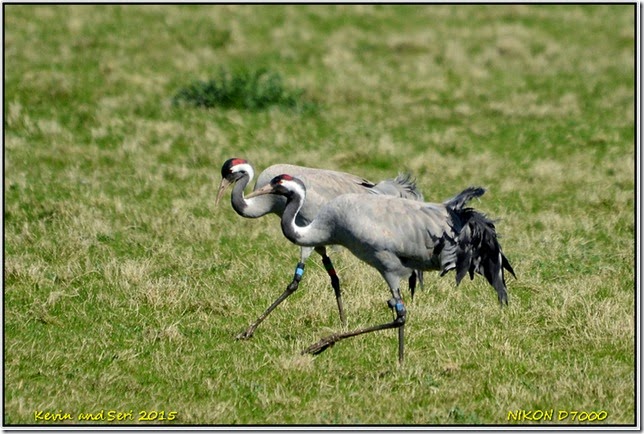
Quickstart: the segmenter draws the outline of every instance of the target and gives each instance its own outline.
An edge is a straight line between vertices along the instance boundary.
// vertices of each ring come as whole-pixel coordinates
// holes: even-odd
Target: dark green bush
[[[239,70],[231,73],[221,69],[217,77],[206,81],[196,81],[180,89],[173,98],[173,104],[177,106],[186,105],[207,108],[217,107],[253,110],[261,110],[273,105],[289,108],[296,108],[302,104],[302,89],[292,90],[288,89],[284,86],[281,76],[277,73],[262,68],[254,71],[246,70]]]

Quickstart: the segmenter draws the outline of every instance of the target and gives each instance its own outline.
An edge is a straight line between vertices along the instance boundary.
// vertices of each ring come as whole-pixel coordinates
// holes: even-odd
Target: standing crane
[[[307,225],[312,221],[326,202],[342,194],[351,193],[367,195],[392,195],[422,201],[422,195],[409,175],[400,175],[393,179],[388,179],[375,184],[349,173],[284,164],[277,164],[269,167],[259,174],[254,191],[269,184],[272,178],[283,173],[293,173],[306,186],[309,196],[296,218],[298,224]],[[227,187],[233,185],[231,199],[232,207],[241,217],[256,218],[272,213],[282,216],[287,200],[283,196],[272,195],[256,197],[244,196],[244,190],[254,176],[253,167],[248,161],[240,158],[231,158],[224,163],[221,170],[222,178],[214,205],[219,203]],[[326,252],[326,243],[313,246],[303,246],[293,279],[284,292],[244,331],[238,335],[236,339],[246,339],[251,337],[258,326],[275,308],[297,289],[304,272],[305,263],[314,250],[321,255],[323,264],[330,278],[335,295],[342,325],[346,327],[346,318],[343,307],[339,279],[331,261]],[[417,281],[422,285],[422,272],[415,272],[408,278],[412,297]]]
[[[504,269],[515,275],[509,262],[502,252],[493,222],[479,212],[465,206],[471,199],[482,196],[485,190],[479,187],[471,187],[443,203],[426,203],[390,196],[345,194],[334,199],[321,208],[318,215],[307,225],[298,224],[297,217],[306,203],[307,190],[304,183],[290,175],[283,174],[276,177],[268,184],[250,194],[249,198],[271,194],[285,197],[287,202],[282,215],[281,225],[284,235],[293,243],[306,247],[335,244],[345,247],[360,259],[378,270],[387,283],[392,295],[387,305],[395,312],[395,319],[391,322],[328,336],[307,348],[303,353],[318,354],[343,339],[383,329],[398,328],[399,342],[399,363],[403,362],[406,310],[399,289],[400,280],[411,276],[414,270],[438,270],[443,275],[452,269],[456,270],[456,285],[468,274],[472,280],[475,272],[484,276],[497,292],[499,303],[508,305]]]

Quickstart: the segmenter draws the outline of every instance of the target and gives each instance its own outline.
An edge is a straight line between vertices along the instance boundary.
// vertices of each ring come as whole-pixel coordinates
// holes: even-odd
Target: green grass
[[[590,5],[408,6],[63,6],[5,5],[4,198],[4,424],[57,424],[35,420],[35,413],[132,412],[134,424],[507,424],[509,412],[538,410],[608,412],[603,424],[633,424],[635,416],[634,129],[634,7]],[[509,280],[510,306],[500,311],[493,291],[480,277],[455,287],[453,275],[426,274],[426,288],[409,305],[406,364],[397,367],[395,332],[389,331],[344,341],[317,357],[301,356],[299,351],[340,326],[333,294],[320,260],[310,259],[301,288],[267,319],[248,342],[233,339],[286,287],[300,251],[282,236],[276,217],[249,220],[238,217],[227,203],[213,207],[222,164],[228,157],[247,157],[259,171],[271,164],[284,162],[349,171],[376,181],[410,169],[428,200],[442,201],[469,185],[484,185],[489,191],[475,206],[498,221],[503,247],[519,276]],[[215,107],[207,109],[171,103],[181,88],[213,79],[221,71],[274,71],[286,91],[295,91],[316,110],[290,110],[271,105],[257,109]],[[332,254],[341,279],[350,328],[390,319],[387,287],[378,274],[343,250]],[[176,412],[174,421],[137,421],[140,411]]]

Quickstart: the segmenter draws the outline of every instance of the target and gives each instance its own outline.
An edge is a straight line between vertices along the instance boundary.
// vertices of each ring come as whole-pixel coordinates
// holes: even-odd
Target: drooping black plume
[[[484,276],[495,289],[500,303],[507,304],[507,294],[504,276],[504,269],[516,277],[513,269],[508,260],[504,255],[500,246],[493,221],[489,219],[483,214],[471,208],[464,208],[471,198],[479,197],[486,191],[479,187],[470,187],[445,203],[453,218],[457,235],[456,242],[458,247],[456,261],[456,284],[458,285],[468,272],[472,280],[475,272]]]

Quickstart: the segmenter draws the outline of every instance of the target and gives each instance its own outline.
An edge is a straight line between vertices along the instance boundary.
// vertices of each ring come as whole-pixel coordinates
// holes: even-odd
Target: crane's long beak
[[[220,184],[217,196],[215,202],[215,206],[217,206],[221,199],[227,187],[231,185],[231,182],[226,179],[227,178],[222,178],[222,180]]]
[[[270,194],[274,191],[272,185],[268,184],[263,187],[259,189],[252,192],[246,196],[247,199],[262,195]]]

